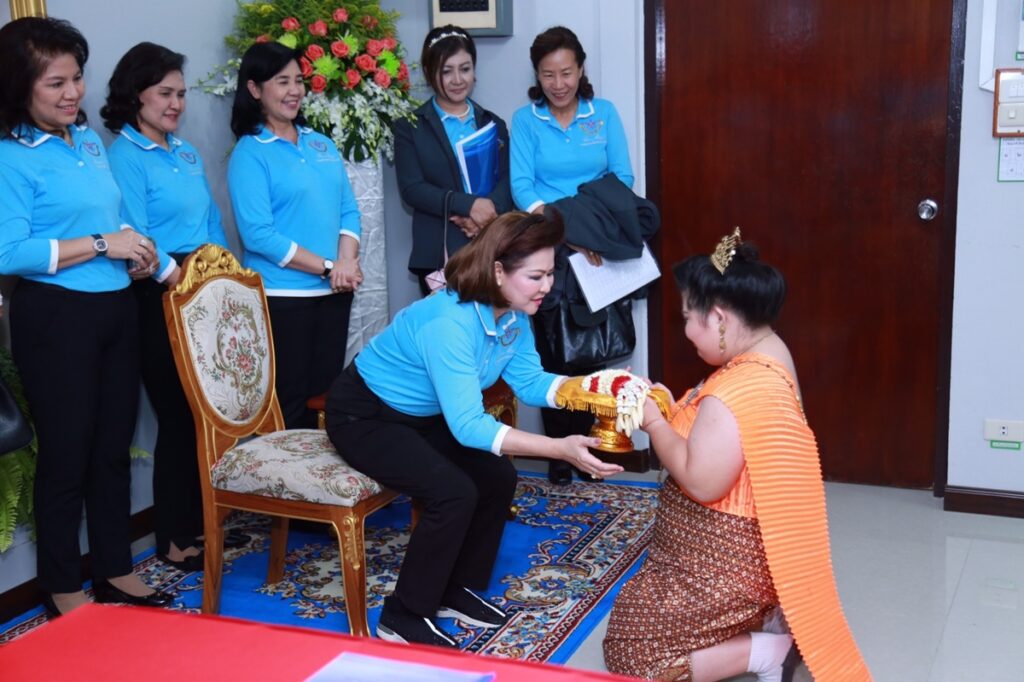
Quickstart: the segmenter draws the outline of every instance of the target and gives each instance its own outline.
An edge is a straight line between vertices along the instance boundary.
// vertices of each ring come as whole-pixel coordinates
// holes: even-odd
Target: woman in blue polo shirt
[[[145,269],[153,266],[157,257],[149,239],[122,223],[119,213],[121,196],[109,168],[106,153],[98,136],[85,125],[83,68],[88,56],[87,42],[72,25],[55,19],[23,18],[0,27],[0,209],[0,273],[22,276],[10,303],[12,348],[36,429],[38,448],[34,501],[37,541],[37,577],[49,615],[60,615],[88,601],[82,589],[79,530],[85,506],[95,599],[155,606],[169,605],[174,596],[148,588],[132,571],[130,520],[130,447],[136,420],[140,363],[135,303],[129,290],[128,259]]]
[[[360,214],[341,157],[330,139],[305,126],[300,110],[305,91],[299,60],[301,53],[275,42],[252,45],[242,57],[230,126],[238,139],[229,163],[228,182],[236,222],[244,248],[244,265],[258,271],[264,280],[272,322],[277,368],[276,388],[287,428],[315,428],[316,415],[305,407],[307,399],[324,393],[343,367],[353,293],[364,279],[359,264]]]
[[[444,266],[445,257],[459,250],[494,218],[512,208],[509,180],[509,139],[506,122],[470,99],[475,84],[476,48],[473,39],[461,28],[451,25],[435,27],[425,36],[421,60],[422,71],[435,95],[417,109],[415,123],[402,119],[395,122],[395,162],[399,189],[403,201],[413,208],[412,234],[413,239],[408,268],[418,278],[423,295],[430,294],[426,276]],[[496,127],[499,147],[497,182],[485,196],[466,191],[455,151],[457,143],[493,122]]]
[[[117,136],[109,150],[110,166],[121,192],[126,220],[155,243],[158,261],[153,272],[137,271],[132,287],[138,306],[143,381],[159,425],[154,455],[153,488],[156,552],[162,560],[182,570],[203,570],[203,560],[195,538],[203,533],[202,508],[193,417],[179,379],[171,351],[162,302],[162,293],[177,283],[183,257],[206,242],[227,246],[219,211],[212,198],[201,159],[193,146],[175,135],[185,108],[184,56],[156,44],[144,42],[132,47],[119,61],[109,81],[107,101],[101,112],[106,127]]]
[[[531,102],[515,112],[512,121],[511,150],[511,179],[513,199],[519,209],[530,212],[543,212],[546,204],[575,195],[579,186],[612,172],[629,188],[634,180],[625,133],[617,111],[611,101],[595,98],[593,88],[584,71],[586,55],[577,36],[568,28],[557,26],[538,34],[531,47],[530,56],[537,82],[527,92]],[[593,419],[585,413],[542,410],[542,418],[547,434],[555,436],[587,432]],[[559,461],[549,464],[549,479],[556,484],[568,484],[572,477],[571,469]],[[578,248],[592,264],[601,265],[600,253]],[[596,366],[579,371],[584,374],[604,368]],[[547,367],[553,371],[565,371],[557,367]]]
[[[481,392],[502,377],[525,404],[553,406],[554,393],[565,377],[544,372],[535,349],[529,316],[534,314],[552,282],[554,247],[564,238],[562,220],[512,211],[497,218],[446,265],[447,288],[416,302],[399,312],[390,325],[370,342],[332,385],[327,401],[327,433],[335,447],[350,465],[391,489],[410,496],[424,507],[409,541],[394,594],[386,598],[376,634],[387,640],[453,647],[457,644],[435,623],[435,617],[453,617],[477,627],[500,627],[508,620],[505,613],[471,591],[487,587],[516,485],[516,470],[503,453],[565,460],[596,476],[609,476],[623,469],[595,458],[586,448],[598,445],[598,439],[581,436],[553,439],[502,425],[484,411]]]

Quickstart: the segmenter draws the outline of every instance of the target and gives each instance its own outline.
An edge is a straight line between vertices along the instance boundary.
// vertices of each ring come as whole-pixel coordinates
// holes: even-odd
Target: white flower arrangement
[[[590,392],[615,397],[617,414],[615,428],[628,437],[643,424],[643,411],[651,386],[641,378],[623,370],[611,369],[598,371],[584,377],[581,383],[582,388]]]

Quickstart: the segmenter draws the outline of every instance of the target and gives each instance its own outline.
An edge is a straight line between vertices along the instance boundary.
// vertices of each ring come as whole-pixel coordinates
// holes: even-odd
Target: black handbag
[[[563,296],[554,307],[539,310],[534,319],[537,348],[544,367],[550,371],[572,374],[613,363],[628,357],[634,350],[636,338],[632,315],[632,300],[628,298],[621,299],[596,313],[591,313],[585,303],[573,302]]]
[[[19,450],[30,444],[34,436],[33,432],[24,414],[18,405],[6,382],[0,377],[0,455],[5,454]]]

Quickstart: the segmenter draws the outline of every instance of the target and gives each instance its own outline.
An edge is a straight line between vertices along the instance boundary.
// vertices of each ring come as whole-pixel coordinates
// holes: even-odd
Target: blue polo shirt
[[[431,101],[434,108],[440,119],[454,152],[457,142],[476,131],[477,127],[472,103],[467,98],[466,103],[468,110],[465,120],[460,119],[459,117],[445,112],[438,104],[435,97]]]
[[[540,407],[554,407],[554,394],[563,377],[545,372],[540,365],[528,316],[510,311],[495,321],[493,308],[485,304],[460,302],[455,291],[442,290],[401,310],[389,326],[369,342],[355,359],[357,369],[369,388],[389,406],[405,414],[416,416],[443,415],[454,436],[462,445],[500,454],[503,440],[510,427],[500,423],[484,411],[481,392],[502,377],[525,404]]]
[[[120,213],[121,195],[111,173],[105,149],[98,135],[86,126],[70,126],[72,142],[70,146],[63,140],[33,127],[20,126],[11,137],[0,140],[0,272],[77,291],[100,292],[120,290],[128,286],[127,260],[98,257],[58,270],[59,250],[58,241],[102,233],[116,232],[122,225]]]
[[[175,263],[168,253],[188,253],[206,243],[213,242],[228,248],[218,209],[212,198],[201,158],[193,146],[173,135],[167,134],[168,149],[164,149],[130,125],[126,125],[108,150],[111,168],[122,194],[123,213],[130,224],[138,231],[148,235],[154,240],[160,261],[153,278],[162,283],[174,270]]]
[[[580,99],[575,118],[564,131],[546,104],[531,103],[517,110],[512,119],[510,166],[512,196],[517,207],[525,211],[531,211],[538,206],[577,194],[579,186],[613,172],[627,187],[632,187],[634,178],[629,156],[628,146],[622,123],[613,104],[609,101],[597,98],[590,100]]]
[[[232,151],[228,169],[228,185],[237,226],[244,248],[243,263],[261,274],[268,296],[318,296],[331,294],[330,281],[314,274],[284,267],[291,261],[300,245],[311,252],[332,260],[337,258],[340,235],[347,234],[358,240],[361,234],[359,209],[340,155],[330,139],[306,127],[298,127],[298,143],[294,144],[273,134],[269,129],[262,127],[256,134],[243,136]]]

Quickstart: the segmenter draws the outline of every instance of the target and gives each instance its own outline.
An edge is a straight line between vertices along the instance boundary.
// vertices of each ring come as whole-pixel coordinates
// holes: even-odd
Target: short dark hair
[[[441,74],[444,64],[454,55],[461,50],[465,50],[469,55],[475,68],[477,56],[475,44],[471,36],[462,28],[451,24],[433,28],[425,37],[421,57],[421,65],[425,79],[434,92],[448,96],[441,84]]]
[[[675,265],[673,272],[678,289],[685,298],[689,308],[704,316],[716,305],[726,308],[737,314],[752,328],[773,324],[778,317],[785,299],[787,287],[784,277],[775,267],[760,261],[757,247],[750,243],[743,243],[736,247],[736,252],[724,273],[720,273],[712,263],[708,255],[694,255]]]
[[[538,102],[546,102],[546,97],[536,75],[541,61],[548,55],[560,49],[567,49],[573,52],[578,66],[583,70],[586,54],[576,34],[565,26],[554,26],[537,35],[530,49],[530,56],[535,75],[535,84],[528,89],[528,97],[532,100]],[[593,99],[595,90],[584,72],[579,79],[577,94],[578,98]]]
[[[139,95],[148,88],[159,83],[170,73],[183,70],[185,59],[184,55],[174,52],[167,48],[150,42],[141,42],[127,51],[118,62],[108,84],[108,94],[105,105],[99,110],[106,128],[115,134],[120,132],[126,124],[138,127],[138,116],[141,106]]]
[[[498,216],[469,243],[452,256],[445,267],[447,286],[457,292],[461,301],[482,303],[497,307],[504,307],[509,305],[495,279],[494,264],[500,262],[505,272],[510,273],[520,268],[525,260],[535,253],[545,248],[553,248],[564,242],[564,225],[560,213],[556,210],[550,210],[544,215],[513,211]]]
[[[261,85],[270,80],[292,61],[300,64],[301,51],[287,47],[277,42],[255,43],[244,53],[239,70],[237,87],[231,113],[231,129],[237,138],[256,133],[264,118],[263,110],[259,101],[252,96],[246,85],[250,80]],[[305,125],[305,118],[300,112],[295,121],[295,125]]]
[[[34,85],[43,74],[49,62],[60,56],[69,54],[74,57],[80,69],[84,69],[89,53],[88,43],[81,33],[69,22],[53,18],[28,17],[12,21],[0,28],[0,138],[10,137],[20,125],[36,125],[29,113]],[[87,120],[84,111],[80,108],[75,124],[82,124]]]

